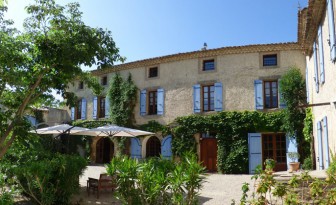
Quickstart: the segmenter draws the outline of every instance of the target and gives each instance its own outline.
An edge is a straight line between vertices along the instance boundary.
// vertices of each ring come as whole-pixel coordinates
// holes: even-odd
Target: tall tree
[[[51,91],[54,89],[66,99],[68,103],[73,105],[75,101],[74,94],[66,92],[66,88],[74,79],[79,78],[85,81],[88,86],[94,88],[96,94],[102,90],[97,81],[81,69],[81,65],[90,66],[96,65],[100,70],[110,66],[115,62],[125,60],[119,55],[119,51],[114,42],[110,31],[104,30],[100,28],[93,28],[86,25],[82,20],[82,14],[79,9],[80,5],[77,3],[71,3],[64,6],[56,4],[54,0],[35,0],[35,4],[25,8],[29,16],[24,23],[24,31],[20,32],[11,26],[13,22],[4,19],[4,13],[8,9],[5,7],[0,7],[0,115],[0,159],[2,158],[18,134],[23,134],[27,132],[21,125],[24,120],[24,114],[28,107],[43,98],[52,98]]]

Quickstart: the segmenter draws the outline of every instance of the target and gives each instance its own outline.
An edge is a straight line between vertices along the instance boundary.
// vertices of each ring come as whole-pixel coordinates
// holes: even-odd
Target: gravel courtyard
[[[241,187],[244,182],[250,183],[250,189],[252,185],[251,175],[230,175],[212,174],[208,174],[202,190],[201,189],[199,200],[200,198],[200,204],[211,205],[230,205],[233,198],[238,205],[241,195]],[[100,173],[106,172],[105,167],[97,165],[98,166],[88,166],[80,180],[82,188],[80,195],[74,198],[74,202],[80,204],[121,204],[112,197],[111,191],[103,192],[97,200],[96,197],[93,193],[89,197],[86,192],[86,181],[88,177],[98,178]]]

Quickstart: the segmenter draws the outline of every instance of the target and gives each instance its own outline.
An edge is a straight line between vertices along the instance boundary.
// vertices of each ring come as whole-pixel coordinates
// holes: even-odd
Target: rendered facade
[[[336,68],[335,64],[336,60],[335,23],[335,1],[331,0],[325,1],[326,0],[314,1],[310,0],[307,7],[300,12],[299,31],[299,41],[306,56],[306,70],[307,96],[307,101],[312,108],[313,114],[313,123],[314,127],[313,131],[314,141],[316,168],[320,170],[327,169],[331,159],[331,154],[335,154],[336,150],[336,131],[335,127],[336,119],[336,81]]]
[[[110,80],[117,71],[125,78],[131,73],[135,84],[139,88],[138,99],[134,112],[136,124],[141,125],[153,120],[157,121],[162,124],[172,123],[176,117],[194,114],[205,115],[221,111],[233,111],[256,110],[263,112],[270,112],[280,109],[285,106],[282,102],[278,87],[282,75],[291,67],[296,67],[302,69],[302,74],[306,65],[305,57],[302,53],[301,46],[297,43],[280,43],[276,44],[267,44],[226,47],[208,50],[203,50],[148,59],[117,65],[109,69],[92,71],[92,75],[96,76],[105,88],[104,94],[106,94]],[[273,157],[279,159],[279,170],[287,170],[287,162],[286,152],[296,150],[295,142],[290,142],[285,133],[250,133],[248,137],[250,144],[250,172],[252,173],[257,165],[262,163],[263,159]],[[81,82],[76,81],[68,90],[77,94],[79,106],[71,108],[71,119],[102,120],[109,116],[109,104],[105,95],[96,96]],[[162,136],[159,132],[156,137],[132,138],[129,145],[129,154],[135,158],[143,158],[160,154],[164,157],[171,158],[171,144],[172,136]],[[215,139],[203,133],[195,133],[199,158],[206,162],[208,170],[215,171],[216,153],[212,154],[201,152],[203,146],[207,146],[206,150],[217,150],[217,144]],[[93,139],[92,147],[91,160],[95,162],[108,162],[115,152],[114,142],[97,137]],[[280,153],[279,156],[271,156],[270,153]],[[278,147],[266,147],[275,143]]]

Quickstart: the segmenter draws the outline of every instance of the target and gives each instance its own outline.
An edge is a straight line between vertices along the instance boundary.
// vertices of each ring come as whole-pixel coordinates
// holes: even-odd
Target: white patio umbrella
[[[59,124],[61,125],[52,126],[38,129],[29,131],[30,133],[43,134],[74,134],[80,132],[89,130],[90,129],[74,126],[73,126],[66,124]]]
[[[115,136],[132,137],[150,135],[154,135],[155,133],[145,131],[134,129],[123,127],[115,125],[108,125],[104,126],[80,132],[74,133],[76,135],[80,135],[99,136]]]

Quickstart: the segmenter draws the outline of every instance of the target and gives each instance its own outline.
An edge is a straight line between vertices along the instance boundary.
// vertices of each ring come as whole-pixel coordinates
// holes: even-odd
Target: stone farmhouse
[[[320,0],[318,1],[308,0],[308,7],[300,11],[299,18],[299,42],[306,57],[306,77],[307,101],[312,108],[313,114],[313,132],[314,138],[316,167],[320,170],[327,169],[331,160],[331,154],[335,154],[336,148],[336,130],[334,126],[336,122],[336,81],[336,68],[335,64],[336,60],[335,23],[335,15],[334,11],[335,5],[335,1],[331,0]]]
[[[141,125],[153,120],[163,124],[167,124],[173,122],[175,118],[192,114],[205,115],[221,111],[234,111],[257,110],[261,112],[271,112],[284,107],[279,92],[278,86],[282,76],[289,68],[294,66],[300,68],[303,74],[306,66],[306,60],[299,43],[288,43],[265,44],[227,47],[212,49],[204,49],[197,51],[176,54],[148,59],[117,65],[109,69],[92,71],[92,75],[96,76],[105,88],[104,95],[96,96],[86,86],[83,82],[76,81],[68,90],[77,94],[78,100],[78,107],[72,107],[70,112],[72,120],[82,119],[91,120],[101,120],[109,117],[109,103],[106,97],[109,82],[114,74],[118,72],[125,78],[131,74],[136,85],[139,89],[138,100],[134,111],[136,124]],[[268,157],[277,159],[276,170],[287,170],[287,152],[297,150],[295,141],[291,141],[285,133],[278,132],[276,133],[251,133],[245,137],[249,138],[249,159],[250,173],[254,172],[255,167]],[[162,136],[159,132],[156,136],[131,139],[129,147],[131,158],[143,158],[161,155],[167,158],[172,158],[171,145],[172,136]],[[194,137],[196,141],[199,158],[210,171],[216,171],[217,147],[216,139],[208,133],[197,133]],[[99,163],[108,163],[115,152],[115,142],[105,138],[95,137],[91,146],[91,161]]]

